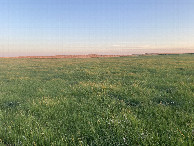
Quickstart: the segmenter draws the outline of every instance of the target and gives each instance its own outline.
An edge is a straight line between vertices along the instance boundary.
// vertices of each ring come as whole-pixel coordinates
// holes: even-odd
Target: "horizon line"
[[[1,58],[91,58],[106,57],[125,57],[130,56],[145,55],[174,55],[189,54],[194,54],[194,52],[182,53],[178,53],[178,52],[176,53],[142,53],[128,54],[124,55],[114,54],[115,55],[109,54],[105,54],[107,55],[93,53],[89,54],[80,54],[72,55],[74,54],[70,55],[35,55],[23,56],[7,57],[0,57]]]

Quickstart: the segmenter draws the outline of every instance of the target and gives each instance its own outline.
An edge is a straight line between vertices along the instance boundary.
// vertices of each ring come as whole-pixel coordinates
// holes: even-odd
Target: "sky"
[[[126,54],[166,52],[172,53],[176,52],[180,53],[185,52],[194,52],[194,0],[0,0],[0,56],[3,57],[15,56],[46,55],[53,55],[86,54],[96,53],[97,54]]]

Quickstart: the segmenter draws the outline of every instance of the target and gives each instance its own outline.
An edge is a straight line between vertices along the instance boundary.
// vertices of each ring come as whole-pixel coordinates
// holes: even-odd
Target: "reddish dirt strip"
[[[10,57],[0,57],[1,58],[99,58],[114,57],[123,57],[132,56],[147,55],[171,55],[186,54],[194,54],[194,53],[146,53],[144,54],[140,54],[124,55],[100,55],[96,54],[80,55],[64,55],[48,56],[26,56]]]

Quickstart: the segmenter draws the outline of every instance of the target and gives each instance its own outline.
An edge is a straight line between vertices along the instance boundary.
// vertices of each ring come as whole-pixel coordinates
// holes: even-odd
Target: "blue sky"
[[[99,54],[126,54],[152,52],[194,52],[194,0],[0,0],[0,56],[36,55],[76,54],[98,53]]]

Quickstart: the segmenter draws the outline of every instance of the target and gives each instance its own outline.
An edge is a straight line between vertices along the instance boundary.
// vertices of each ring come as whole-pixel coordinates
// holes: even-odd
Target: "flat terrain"
[[[87,145],[170,145],[192,145],[194,138],[194,107],[194,55],[166,55],[162,56],[139,56],[108,58],[67,58],[55,59],[21,58],[0,58],[0,143],[7,145],[11,144],[20,145]]]
[[[56,58],[54,59],[63,58],[102,58],[117,57],[121,57],[126,56],[124,57],[131,56],[133,55],[101,55],[93,54],[89,54],[87,55],[63,55],[49,56],[25,56],[11,57],[0,57],[1,58],[36,58],[47,59],[51,58],[50,59]]]

